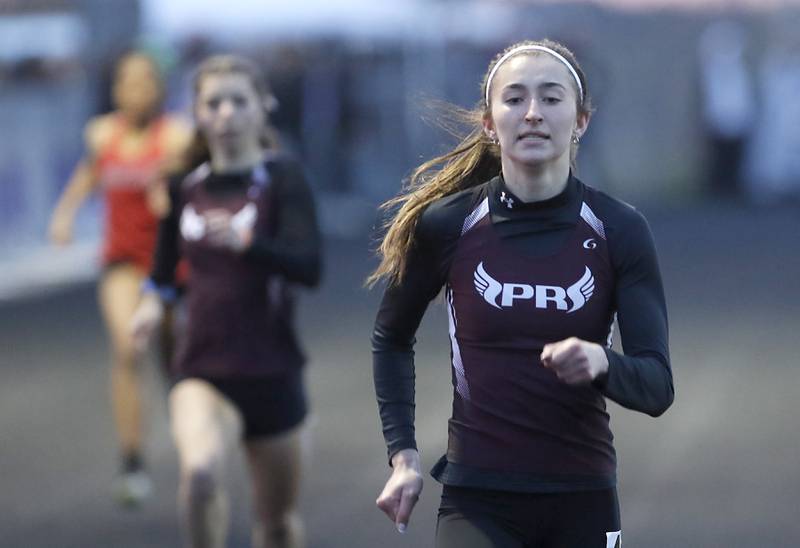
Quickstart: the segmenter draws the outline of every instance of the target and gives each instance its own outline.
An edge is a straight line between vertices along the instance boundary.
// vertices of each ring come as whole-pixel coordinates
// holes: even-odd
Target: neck
[[[568,182],[570,168],[568,156],[566,162],[562,161],[534,166],[521,166],[505,158],[501,160],[503,176],[505,183],[511,192],[524,202],[528,203],[546,200],[554,197],[564,191]]]
[[[211,148],[211,166],[213,171],[220,174],[241,172],[253,168],[263,161],[264,154],[263,149],[259,146],[235,151],[215,149]]]
[[[155,118],[155,113],[127,112],[123,110],[119,111],[129,127],[141,130],[146,128]]]

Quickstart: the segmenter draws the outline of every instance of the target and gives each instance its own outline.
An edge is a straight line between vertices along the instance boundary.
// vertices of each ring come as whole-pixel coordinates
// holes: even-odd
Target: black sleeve
[[[606,397],[625,407],[655,416],[661,415],[672,404],[674,397],[673,380],[669,357],[668,342],[668,325],[665,298],[652,234],[644,217],[632,209],[624,222],[613,234],[609,234],[611,257],[617,276],[615,295],[617,315],[624,354],[620,354],[610,349],[606,349],[609,365],[608,373],[596,381]]]
[[[180,192],[183,176],[170,177],[169,184],[169,194],[170,208],[166,216],[159,223],[153,266],[149,279],[159,288],[175,288],[175,270],[180,259],[179,238],[179,227],[181,206],[180,201]]]
[[[378,311],[372,336],[373,366],[374,383],[381,422],[390,460],[395,453],[405,448],[416,448],[414,422],[415,412],[415,381],[414,354],[415,334],[430,301],[435,298],[444,283],[444,278],[436,273],[440,259],[434,244],[419,226],[415,236],[415,242],[408,256],[406,270],[401,282],[386,288]]]
[[[415,334],[430,301],[435,298],[446,281],[453,254],[460,236],[464,219],[475,204],[485,196],[485,189],[476,187],[444,198],[430,205],[422,214],[417,225],[401,282],[386,287],[376,318],[372,338],[374,386],[389,459],[399,450],[416,447],[414,420],[415,381],[414,354]]]
[[[257,233],[245,254],[250,259],[264,263],[290,281],[313,287],[319,283],[322,268],[321,251],[321,238],[313,195],[300,167],[296,162],[285,160],[276,165],[277,176],[273,182],[277,206],[273,210],[277,216],[277,227],[272,236]]]

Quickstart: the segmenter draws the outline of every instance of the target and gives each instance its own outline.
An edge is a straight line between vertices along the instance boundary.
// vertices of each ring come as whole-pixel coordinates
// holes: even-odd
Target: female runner
[[[673,402],[673,385],[668,353],[666,308],[654,245],[646,220],[637,210],[583,183],[573,173],[579,140],[588,127],[592,108],[585,77],[569,49],[548,40],[515,44],[494,58],[483,81],[481,103],[473,115],[475,131],[450,152],[420,166],[412,175],[410,191],[388,203],[400,206],[381,245],[382,262],[369,281],[388,280],[372,336],[375,386],[392,472],[376,503],[403,532],[421,491],[422,479],[414,432],[414,334],[430,300],[444,287],[450,322],[453,407],[447,451],[431,474],[443,484],[435,544],[440,548],[513,547],[610,548],[622,542],[616,487],[616,461],[605,398],[657,417]],[[615,316],[619,324],[625,354],[611,350],[611,332]]]
[[[301,367],[304,361],[293,325],[293,285],[314,286],[320,281],[321,245],[312,194],[298,164],[275,151],[267,116],[276,102],[255,65],[237,56],[214,56],[201,63],[195,79],[194,112],[198,130],[190,157],[209,159],[170,188],[170,211],[160,226],[155,265],[131,328],[142,346],[161,318],[164,304],[174,297],[174,269],[180,256],[187,258],[192,275],[186,287],[187,325],[173,367],[175,378],[169,397],[172,429],[180,460],[179,504],[188,545],[195,547],[224,547],[229,519],[223,474],[236,448],[245,447],[254,495],[255,520],[253,547],[303,547],[303,531],[296,507],[301,467],[301,433],[307,405]]]
[[[50,226],[50,238],[60,246],[71,242],[75,215],[81,204],[95,191],[102,192],[105,203],[105,214],[102,256],[103,270],[99,285],[100,306],[109,335],[112,349],[111,395],[122,461],[120,475],[115,484],[115,494],[124,505],[136,505],[150,492],[150,482],[145,472],[142,454],[143,438],[141,371],[127,326],[139,301],[141,284],[150,271],[159,218],[164,212],[163,186],[158,184],[165,172],[175,169],[190,139],[189,127],[176,117],[162,113],[163,85],[156,63],[144,53],[134,52],[126,55],[118,62],[112,91],[116,111],[91,119],[85,129],[86,154],[76,167],[54,211]],[[169,321],[164,324],[162,358],[171,353],[171,325]]]

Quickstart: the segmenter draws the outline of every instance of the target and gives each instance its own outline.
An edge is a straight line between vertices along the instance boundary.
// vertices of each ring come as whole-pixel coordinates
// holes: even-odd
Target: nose
[[[232,101],[225,100],[221,102],[219,109],[219,116],[226,119],[231,117],[234,112],[235,108]]]
[[[542,118],[538,101],[534,98],[530,98],[529,106],[525,115],[525,120],[528,122],[541,122]]]

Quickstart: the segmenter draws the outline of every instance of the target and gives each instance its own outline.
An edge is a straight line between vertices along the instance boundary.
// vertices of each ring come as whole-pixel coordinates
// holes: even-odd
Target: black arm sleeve
[[[160,287],[175,287],[175,270],[180,259],[179,238],[179,227],[181,206],[180,201],[180,188],[183,180],[183,176],[177,176],[170,179],[169,184],[169,192],[170,208],[168,213],[159,223],[153,266],[150,277],[153,283]]]
[[[284,161],[277,167],[280,171],[274,183],[277,203],[275,210],[277,217],[277,228],[272,237],[261,234],[256,234],[252,243],[245,253],[247,258],[264,263],[291,281],[313,287],[319,283],[322,268],[321,251],[321,238],[313,195],[299,165],[294,162]]]
[[[386,288],[378,312],[372,336],[374,382],[380,416],[389,459],[398,451],[408,448],[416,448],[414,421],[415,372],[413,347],[415,343],[415,334],[429,303],[438,293],[445,282],[450,260],[463,216],[456,203],[456,207],[438,208],[436,212],[426,211],[418,223],[413,246],[409,253],[405,272],[401,283]]]
[[[624,355],[606,348],[609,365],[608,373],[599,379],[597,384],[601,387],[605,396],[625,407],[655,416],[662,415],[674,400],[673,378],[669,359],[668,340],[668,325],[665,298],[652,234],[644,217],[637,212],[631,210],[632,215],[616,234],[610,235],[612,261],[618,276],[615,293],[618,320]]]

